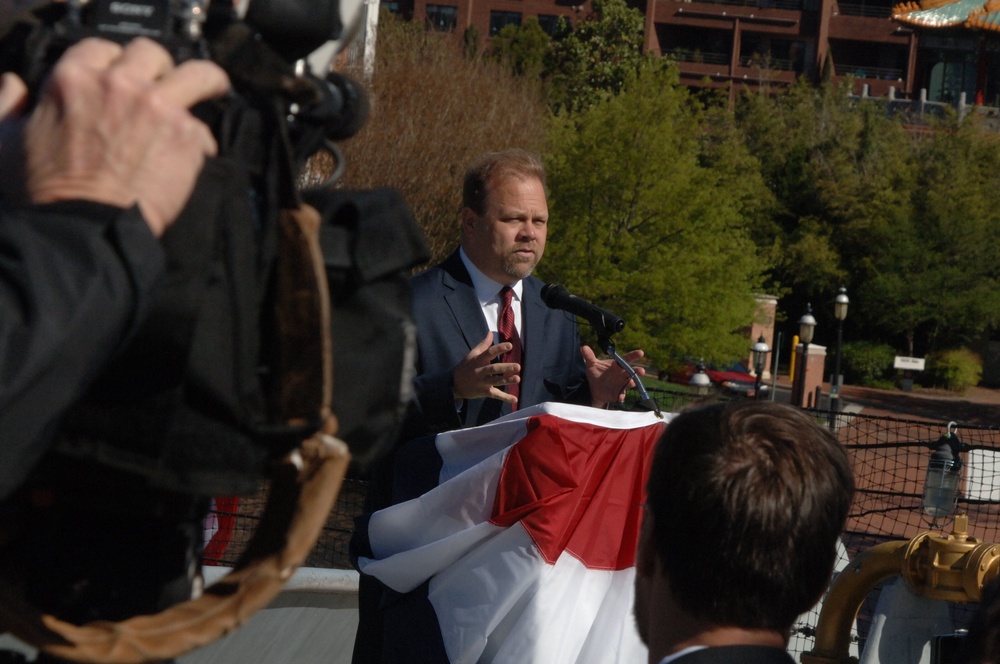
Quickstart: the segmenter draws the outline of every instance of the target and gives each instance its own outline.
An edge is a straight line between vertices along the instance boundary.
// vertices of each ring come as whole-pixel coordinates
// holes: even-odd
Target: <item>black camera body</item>
[[[230,96],[194,109],[217,136],[219,155],[207,161],[186,209],[161,239],[169,265],[164,285],[144,323],[63,420],[53,448],[60,466],[91,460],[168,490],[205,495],[234,495],[254,490],[270,463],[300,442],[319,421],[289,428],[275,415],[274,394],[288,352],[275,342],[274,310],[279,218],[307,202],[321,217],[320,238],[330,286],[335,374],[368,376],[357,382],[335,381],[334,397],[341,433],[359,462],[387,448],[407,397],[399,391],[409,382],[386,377],[410,372],[408,270],[426,259],[426,248],[410,212],[394,192],[299,191],[299,174],[309,157],[323,147],[337,153],[333,142],[354,134],[365,121],[367,105],[361,88],[338,74],[314,75],[302,61],[309,53],[344,34],[338,0],[247,0],[240,8],[227,0],[72,0],[45,5],[21,15],[0,37],[0,70],[19,73],[36,96],[48,71],[69,46],[89,36],[124,42],[140,36],[157,40],[179,61],[207,57],[225,69],[233,86]],[[360,253],[370,241],[384,242],[385,232],[407,239],[380,253]],[[389,363],[382,371],[353,370],[352,362],[373,364]],[[366,237],[378,225],[378,238]]]
[[[225,65],[213,51],[212,41],[234,24],[244,23],[280,57],[289,64],[301,59],[328,41],[340,39],[345,31],[339,0],[66,0],[36,9],[37,23],[45,32],[32,38],[24,55],[25,61],[34,64],[47,61],[50,65],[66,47],[86,37],[98,37],[122,43],[141,36],[157,41],[170,51],[178,63],[191,58],[212,58]]]
[[[232,0],[72,0],[51,3],[21,14],[0,35],[0,71],[16,72],[27,84],[33,103],[48,72],[66,49],[85,38],[94,37],[125,43],[137,37],[151,38],[166,48],[178,63],[191,59],[210,59],[225,69],[231,80],[234,96],[276,117],[279,125],[268,128],[285,134],[292,171],[297,171],[313,153],[357,132],[367,119],[368,102],[362,87],[338,73],[311,72],[305,57],[328,42],[342,39],[348,34],[341,16],[342,4],[339,0],[241,0],[238,4]],[[221,111],[217,108],[198,111],[221,138]],[[219,147],[227,148],[225,139]]]
[[[208,18],[209,2],[191,2],[175,0],[94,0],[84,3],[78,0],[66,3],[64,17],[52,24],[54,54],[58,53],[62,44],[71,44],[90,36],[124,42],[143,35],[164,45],[178,62],[193,58],[210,58],[203,36],[203,27]],[[229,5],[228,12],[233,18],[223,17],[227,21],[235,19],[235,10]]]

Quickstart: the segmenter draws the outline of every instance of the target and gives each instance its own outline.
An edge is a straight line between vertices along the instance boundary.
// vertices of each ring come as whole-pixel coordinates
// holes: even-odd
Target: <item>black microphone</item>
[[[604,334],[610,335],[622,331],[625,326],[625,321],[621,318],[608,311],[581,299],[569,293],[565,287],[557,284],[546,284],[541,291],[541,297],[545,304],[551,308],[569,312],[586,320],[597,329],[599,335]]]

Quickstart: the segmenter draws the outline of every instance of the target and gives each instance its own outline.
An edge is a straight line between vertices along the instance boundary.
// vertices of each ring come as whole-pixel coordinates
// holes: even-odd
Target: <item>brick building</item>
[[[925,11],[916,3],[900,5],[891,0],[627,0],[645,16],[645,50],[677,59],[683,83],[697,87],[727,87],[731,90],[784,87],[803,75],[814,81],[828,75],[835,80],[852,78],[855,93],[915,100],[956,103],[963,97],[971,104],[1000,106],[1000,35],[981,15],[975,24],[976,11],[954,9],[971,1],[945,2],[925,0],[938,7]],[[561,15],[573,22],[591,11],[587,0],[383,0],[382,6],[410,20],[425,22],[429,29],[462,34],[472,25],[480,36],[492,36],[509,23],[519,25],[533,16],[549,34],[554,34]]]
[[[917,35],[914,30],[890,20],[891,0],[860,0],[861,4],[839,3],[833,0],[646,0],[646,49],[677,58],[683,81],[693,85],[725,86],[731,84],[733,89],[791,84],[799,75],[816,81],[826,73],[835,78],[854,77],[857,85],[867,84],[871,95],[883,96],[893,87],[898,95],[905,96],[914,91],[914,63],[917,50]]]
[[[463,34],[469,27],[474,27],[480,36],[493,36],[508,24],[520,25],[528,18],[534,17],[549,35],[555,35],[560,17],[566,17],[571,23],[589,11],[589,3],[584,0],[432,0],[381,0],[381,7],[408,20],[424,22],[430,30]]]

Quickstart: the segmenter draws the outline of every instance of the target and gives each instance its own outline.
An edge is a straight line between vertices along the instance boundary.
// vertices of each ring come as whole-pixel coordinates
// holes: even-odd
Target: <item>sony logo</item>
[[[155,11],[155,7],[148,5],[125,2],[112,2],[109,8],[111,13],[117,15],[121,15],[133,17],[142,17],[147,18],[153,15]]]

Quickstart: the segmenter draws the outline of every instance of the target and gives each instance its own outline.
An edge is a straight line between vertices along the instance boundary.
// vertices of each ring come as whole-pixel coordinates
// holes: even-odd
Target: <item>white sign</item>
[[[912,357],[896,356],[894,359],[894,368],[915,371],[923,371],[925,368],[925,359]]]

